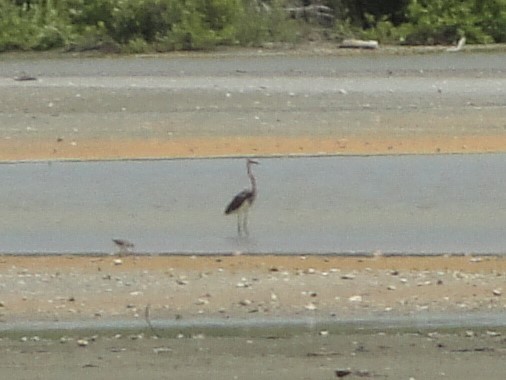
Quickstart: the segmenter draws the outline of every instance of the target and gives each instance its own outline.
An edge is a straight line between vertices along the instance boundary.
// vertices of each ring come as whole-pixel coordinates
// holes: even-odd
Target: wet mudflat
[[[249,185],[244,159],[95,162],[65,162],[0,165],[2,212],[0,246],[4,253],[109,253],[114,250],[111,238],[123,238],[134,242],[139,253],[230,253],[238,251],[245,253],[370,253],[374,252],[414,254],[457,253],[483,253],[502,254],[506,245],[504,230],[506,224],[505,159],[503,154],[477,155],[283,158],[262,159],[255,171],[258,178],[259,196],[249,216],[250,236],[237,237],[235,216],[224,217],[223,210],[235,194]]]
[[[1,339],[0,344],[1,361],[0,376],[11,379],[32,379],[39,378],[66,379],[70,377],[78,379],[107,379],[120,377],[124,379],[153,378],[166,378],[191,379],[209,377],[224,379],[255,379],[272,377],[278,379],[333,379],[343,377],[350,379],[366,378],[377,379],[480,379],[503,380],[506,369],[506,364],[502,359],[506,349],[503,330],[425,330],[396,332],[376,330],[330,332],[317,330],[300,334],[285,334],[265,336],[249,336],[213,337],[200,334],[155,338],[151,335],[135,332],[124,334],[109,333],[92,336],[57,336],[49,337],[29,336]]]
[[[320,153],[415,153],[504,151],[506,137],[504,128],[506,88],[505,52],[449,54],[442,52],[406,55],[368,54],[345,55],[337,50],[324,55],[306,54],[297,55],[254,52],[243,55],[222,54],[112,58],[60,57],[56,59],[3,57],[0,72],[0,160],[76,158],[89,159],[105,158],[180,157],[257,154]],[[36,81],[20,82],[12,79],[23,72],[36,76]]]
[[[159,76],[192,77],[213,76],[221,77],[233,75],[238,76],[252,75],[257,76],[288,76],[292,75],[333,76],[370,75],[385,76],[388,70],[393,70],[389,75],[409,73],[446,76],[477,74],[488,76],[496,76],[504,73],[504,51],[478,52],[467,52],[460,54],[449,54],[444,51],[435,51],[424,54],[409,53],[393,54],[382,52],[363,52],[363,54],[350,54],[350,51],[338,50],[322,52],[289,50],[274,52],[266,50],[251,50],[241,53],[236,50],[229,53],[179,54],[97,58],[82,56],[63,55],[46,58],[40,54],[32,56],[14,55],[2,55],[2,67],[0,73],[4,76],[13,78],[23,72],[38,77],[122,77]]]

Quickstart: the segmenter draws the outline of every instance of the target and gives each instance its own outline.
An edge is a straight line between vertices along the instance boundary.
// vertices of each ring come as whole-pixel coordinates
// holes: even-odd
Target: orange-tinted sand
[[[386,312],[392,315],[412,315],[422,311],[427,312],[448,313],[504,311],[506,304],[503,294],[506,271],[506,259],[495,257],[384,257],[258,256],[158,257],[19,257],[5,256],[0,258],[0,273],[3,285],[1,298],[0,319],[6,322],[25,320],[87,320],[143,318],[146,306],[150,305],[152,318],[194,318],[202,316],[220,318],[258,316],[266,317],[311,316],[347,318],[358,315],[372,315]]]
[[[0,161],[28,160],[74,159],[85,160],[118,159],[211,157],[254,155],[262,156],[283,155],[319,155],[332,154],[353,155],[386,154],[422,154],[455,153],[506,152],[506,135],[497,136],[479,135],[449,136],[424,135],[419,137],[355,136],[336,138],[324,138],[308,136],[288,137],[284,136],[216,137],[175,138],[168,140],[122,138],[111,140],[91,140],[81,139],[74,144],[64,141],[31,140],[27,138],[0,141]]]
[[[22,268],[32,273],[50,270],[54,271],[78,268],[82,272],[96,272],[100,268],[112,272],[120,272],[132,270],[146,270],[164,272],[171,268],[175,270],[194,271],[216,270],[220,268],[231,272],[255,270],[268,271],[281,271],[286,270],[290,271],[305,270],[312,268],[319,271],[327,271],[331,268],[338,268],[342,270],[367,270],[429,271],[433,270],[456,271],[464,271],[470,273],[485,273],[506,272],[506,258],[493,256],[475,257],[467,256],[411,256],[407,257],[395,256],[365,257],[274,255],[262,255],[216,256],[130,256],[120,257],[121,265],[114,265],[114,257],[51,256],[6,256],[0,257],[0,272],[13,267]]]

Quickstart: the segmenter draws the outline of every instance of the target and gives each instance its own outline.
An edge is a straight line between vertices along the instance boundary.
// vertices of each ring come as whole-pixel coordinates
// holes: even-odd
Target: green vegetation
[[[238,45],[243,46],[258,45],[267,41],[295,42],[298,37],[298,22],[287,17],[281,3],[276,0],[269,1],[269,4],[246,0],[38,0],[24,1],[0,0],[0,51],[13,50],[44,50],[54,48],[64,48],[70,50],[102,49],[108,51],[118,51],[135,52],[209,49],[219,45]]]
[[[78,51],[96,49],[105,51],[134,53],[210,49],[219,46],[259,46],[271,42],[294,43],[317,36],[332,40],[348,37],[378,39],[381,43],[408,44],[429,44],[452,43],[464,34],[470,43],[506,42],[506,0],[393,0],[387,1],[365,0],[122,0],[0,0],[0,51],[17,50],[46,50],[58,48]],[[316,11],[313,5],[324,6]]]
[[[399,18],[395,21],[386,14],[373,16],[367,15],[371,26],[365,33],[371,36],[375,36],[384,42],[414,44],[444,44],[454,42],[464,35],[469,43],[479,43],[506,42],[506,0],[410,0],[404,8],[404,18]]]

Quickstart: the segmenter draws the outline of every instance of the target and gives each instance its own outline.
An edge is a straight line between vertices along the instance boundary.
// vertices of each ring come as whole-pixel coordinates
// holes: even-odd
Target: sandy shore
[[[232,256],[222,257],[25,257],[5,257],[0,260],[2,295],[1,317],[3,322],[12,323],[21,320],[71,321],[78,320],[143,319],[146,306],[151,305],[151,314],[154,319],[199,318],[297,317],[311,316],[341,318],[365,315],[413,315],[433,312],[442,313],[505,312],[506,304],[503,296],[506,259],[494,257],[377,257],[373,258],[345,257]]]
[[[304,50],[278,53],[250,52],[246,55],[219,54],[102,59],[61,57],[56,59],[6,59],[0,74],[0,161],[78,159],[82,160],[150,158],[175,158],[258,155],[371,154],[416,154],[506,152],[506,140],[504,98],[504,76],[501,53],[485,55],[446,55],[440,51],[425,55],[401,49],[400,56],[383,53],[363,54],[335,49],[317,53],[316,47],[312,52]],[[12,79],[22,69],[37,76],[36,81],[18,82]]]
[[[211,376],[234,379],[255,379],[271,377],[278,379],[336,378],[336,372],[354,378],[421,379],[425,378],[502,379],[506,368],[504,360],[504,327],[438,327],[408,322],[425,316],[444,315],[460,324],[468,318],[482,313],[504,315],[506,304],[503,294],[506,259],[494,257],[377,257],[373,258],[255,256],[199,257],[4,257],[0,258],[1,318],[3,327],[10,325],[15,330],[4,330],[0,339],[0,377],[16,379],[118,378],[163,378],[169,372],[171,378],[192,379]],[[26,322],[108,322],[108,329],[20,330],[14,327],[21,321]],[[227,330],[227,321],[282,320],[286,318],[307,321],[298,327],[280,325],[272,327],[238,327]],[[365,317],[387,320],[407,316],[408,323],[401,328],[341,323]],[[208,319],[224,322],[220,329],[205,328],[201,321]],[[127,329],[114,325],[116,321],[137,321],[134,328]],[[148,303],[153,329],[148,328],[145,312]],[[173,321],[170,329],[159,328],[163,320]]]
[[[133,139],[123,138],[115,142],[89,139],[79,139],[76,146],[66,143],[59,143],[55,140],[48,141],[40,140],[32,141],[25,139],[6,141],[0,141],[0,161],[62,160],[69,159],[88,160],[186,158],[206,157],[304,155],[364,155],[478,153],[504,152],[506,148],[506,136],[498,135],[491,136],[471,135],[469,136],[423,136],[414,138],[406,137],[387,137],[353,136],[320,138],[309,136],[290,137],[276,136],[243,137],[177,138],[170,140],[146,139]]]

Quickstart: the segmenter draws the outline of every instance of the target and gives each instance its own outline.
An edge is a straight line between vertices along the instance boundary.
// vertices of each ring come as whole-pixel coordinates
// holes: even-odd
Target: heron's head
[[[248,157],[247,162],[248,165],[253,164],[257,164],[258,166],[259,162],[257,161],[249,158]]]

